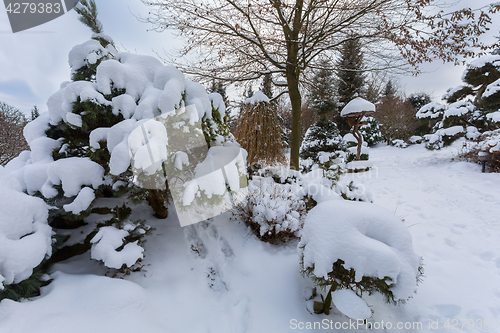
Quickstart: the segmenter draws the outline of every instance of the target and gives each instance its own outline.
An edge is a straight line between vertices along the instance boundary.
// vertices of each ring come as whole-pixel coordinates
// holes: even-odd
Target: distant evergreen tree
[[[361,45],[361,41],[353,36],[352,38],[342,45],[340,59],[336,62],[337,90],[339,105],[335,117],[335,121],[337,124],[341,134],[344,135],[349,132],[350,128],[347,122],[346,118],[341,118],[340,113],[341,109],[354,98],[362,95],[365,78],[363,72],[363,54]]]
[[[36,105],[35,105],[33,109],[31,111],[31,121],[32,121],[39,117],[40,114],[38,109]]]
[[[316,71],[312,79],[312,87],[307,97],[309,101],[309,106],[325,123],[328,119],[328,115],[336,111],[337,105],[335,98],[334,73],[330,68],[328,61],[324,61],[320,64],[321,68]]]
[[[221,96],[227,108],[228,105],[228,99],[226,89],[223,82],[219,80],[217,80],[213,79],[210,87],[208,91],[210,93],[219,93]]]
[[[389,80],[386,85],[384,90],[383,95],[385,97],[394,97],[394,96],[396,93],[396,88],[395,88],[393,83],[392,80]]]
[[[416,112],[421,109],[425,105],[431,103],[431,99],[429,95],[424,93],[415,93],[410,95],[407,99],[407,103],[413,106]],[[424,120],[425,119],[419,120],[419,126],[416,130],[415,134],[421,136],[429,133],[431,124],[428,119]]]
[[[324,170],[325,176],[334,181],[338,180],[339,176],[343,171],[340,165],[340,161],[347,156],[347,146],[345,142],[342,138],[336,124],[332,121],[320,119],[308,129],[301,146],[300,153],[302,171],[307,172],[311,171],[314,165]]]

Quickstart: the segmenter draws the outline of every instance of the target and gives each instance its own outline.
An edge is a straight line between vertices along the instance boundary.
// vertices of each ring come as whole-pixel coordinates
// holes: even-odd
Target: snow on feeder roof
[[[247,104],[255,104],[263,102],[269,102],[270,100],[264,93],[260,91],[256,91],[252,96],[252,97],[246,99],[244,103]]]
[[[362,98],[358,97],[349,102],[346,106],[342,109],[341,114],[342,117],[354,117],[362,115],[374,113],[375,111],[375,106],[373,103],[369,102]]]

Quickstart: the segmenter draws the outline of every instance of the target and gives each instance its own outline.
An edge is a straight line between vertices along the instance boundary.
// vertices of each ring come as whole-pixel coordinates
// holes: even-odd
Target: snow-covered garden
[[[440,104],[423,92],[406,96],[396,91],[390,78],[382,85],[364,75],[362,44],[349,33],[336,66],[353,65],[336,73],[323,61],[311,73],[302,106],[299,85],[288,72],[287,83],[275,83],[272,71],[258,72],[263,77],[260,91],[247,90],[238,110],[229,103],[221,82],[214,79],[210,89],[175,67],[166,65],[155,57],[120,51],[111,37],[103,33],[93,0],[77,8],[81,21],[94,31],[91,39],[73,47],[68,56],[71,75],[47,101],[47,111],[20,122],[29,151],[14,145],[4,166],[0,166],[0,332],[201,332],[286,332],[293,331],[392,332],[500,332],[500,156],[500,48],[469,62],[462,77],[463,84],[447,91]],[[280,98],[288,92],[290,105]],[[273,84],[289,90],[273,91]],[[300,113],[311,116],[301,122]]]
[[[314,314],[311,297],[313,284],[300,274],[300,265],[296,243],[279,247],[263,243],[243,224],[231,220],[229,212],[210,221],[182,229],[173,211],[167,220],[155,219],[147,204],[134,208],[133,219],[144,219],[154,230],[145,245],[144,268],[121,279],[106,277],[107,269],[95,261],[91,261],[88,253],[56,265],[53,270],[51,284],[41,289],[42,296],[18,302],[5,299],[0,304],[0,332],[85,332],[90,330],[131,332],[139,330],[146,332],[288,332],[299,327],[333,321],[333,326],[349,322],[349,318],[335,309],[327,316]],[[359,205],[371,205],[384,216],[393,213],[392,218],[402,220],[400,227],[405,229],[412,235],[415,252],[424,259],[425,274],[416,294],[404,305],[386,304],[379,293],[364,298],[373,314],[368,321],[376,325],[422,323],[422,329],[402,329],[398,332],[444,332],[446,323],[460,332],[492,332],[500,312],[500,291],[497,283],[500,277],[500,228],[497,217],[500,213],[500,195],[498,189],[498,174],[480,172],[480,166],[466,162],[450,161],[460,147],[454,146],[438,151],[428,151],[420,144],[408,148],[380,147],[372,150],[371,158],[376,166],[368,173],[350,174],[351,178],[373,193],[374,204],[363,203]],[[189,247],[204,245],[203,255],[194,254]],[[363,327],[338,331],[355,332],[362,331]],[[490,328],[479,329],[478,322],[486,326],[489,320]],[[398,235],[395,231],[385,236],[390,238]],[[336,199],[331,207],[344,202]],[[25,201],[17,200],[14,205],[21,205]]]

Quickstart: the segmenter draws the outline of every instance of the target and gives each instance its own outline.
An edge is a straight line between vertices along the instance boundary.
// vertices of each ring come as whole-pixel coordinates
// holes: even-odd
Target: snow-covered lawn
[[[132,219],[145,218],[155,229],[145,245],[144,269],[120,280],[102,276],[107,270],[96,262],[90,262],[89,254],[57,265],[50,285],[43,288],[41,297],[18,303],[4,299],[0,304],[0,333],[143,332],[147,333],[250,332],[335,331],[335,326],[349,327],[339,332],[359,332],[365,326],[353,327],[347,318],[334,309],[329,316],[312,314],[306,308],[306,300],[310,295],[311,283],[300,275],[296,244],[278,247],[262,243],[245,226],[229,220],[229,213],[218,217],[211,222],[180,228],[174,210],[166,221],[152,218],[148,206],[135,209]],[[434,152],[428,151],[421,144],[404,149],[383,146],[371,150],[370,157],[375,166],[370,172],[348,176],[361,181],[373,194],[374,203],[390,210],[403,219],[412,234],[415,251],[424,258],[425,278],[417,293],[406,305],[394,306],[383,303],[381,295],[365,298],[376,314],[369,320],[377,328],[389,322],[393,329],[373,329],[372,332],[500,332],[500,174],[481,174],[479,165],[450,160],[458,149],[453,147]],[[395,329],[400,322],[417,329]],[[196,248],[201,255],[193,254],[191,247]],[[305,328],[316,323],[316,330]]]

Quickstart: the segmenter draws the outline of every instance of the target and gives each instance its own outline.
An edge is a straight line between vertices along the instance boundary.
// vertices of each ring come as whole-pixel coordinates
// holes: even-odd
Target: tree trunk
[[[358,130],[360,121],[362,117],[359,117],[359,119],[356,119],[355,122],[353,130],[353,135],[356,139],[358,143],[357,147],[357,151],[356,160],[358,161],[360,160],[362,145],[362,137]]]
[[[302,16],[303,0],[296,0],[294,11],[295,11],[291,30],[287,24],[283,26],[287,42],[287,53],[286,76],[289,94],[292,110],[292,121],[291,144],[290,169],[299,170],[299,155],[301,140],[301,96],[299,88],[299,82],[301,70],[298,62],[299,46],[299,33],[301,30],[303,25]]]
[[[291,141],[291,145],[290,168],[295,170],[299,170],[299,154],[301,142],[301,95],[299,89],[299,82],[298,78],[293,73],[289,75],[287,70],[287,79],[288,83],[289,95],[290,100],[292,109],[292,118]]]
[[[157,218],[164,219],[168,217],[168,200],[165,199],[166,195],[167,195],[167,191],[165,190],[160,193],[160,191],[158,190],[150,190],[148,195],[147,200],[149,204],[155,212],[155,215]]]

